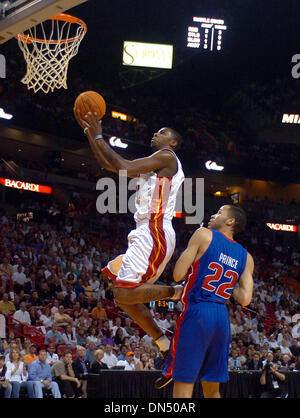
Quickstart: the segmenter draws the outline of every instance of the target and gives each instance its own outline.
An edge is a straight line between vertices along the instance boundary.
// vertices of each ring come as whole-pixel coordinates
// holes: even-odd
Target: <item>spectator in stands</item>
[[[92,289],[92,296],[96,298],[97,300],[99,297],[100,282],[95,274],[93,274],[89,281],[89,283]]]
[[[87,336],[85,334],[85,329],[82,327],[78,327],[77,330],[76,339],[77,337],[77,343],[80,345],[85,347],[87,343]]]
[[[160,350],[158,353],[158,354],[154,360],[154,366],[156,370],[162,370],[164,366],[164,362],[165,362],[163,354]]]
[[[133,356],[135,364],[135,365],[140,361],[141,353],[141,351],[139,347],[136,347],[134,350],[134,358]]]
[[[20,322],[21,322],[22,325],[31,325],[31,320],[30,315],[26,308],[26,304],[27,303],[23,302],[21,303],[20,304],[20,309],[16,311],[13,315],[13,318]]]
[[[117,357],[118,362],[119,360],[124,361],[126,360],[126,353],[129,351],[126,345],[123,345],[120,347],[119,354]]]
[[[67,325],[65,329],[65,333],[62,334],[62,337],[64,341],[64,344],[69,345],[67,346],[73,347],[77,345],[77,338],[75,333],[75,329],[70,325]]]
[[[3,349],[5,357],[5,362],[6,364],[8,360],[9,362],[9,358],[10,352],[14,349],[15,349],[19,350],[19,346],[16,340],[12,340],[8,343],[5,339],[3,342]]]
[[[280,348],[279,347],[279,345],[276,338],[275,339],[275,335],[272,334],[269,338],[268,340],[269,344],[269,348],[272,349]]]
[[[118,329],[121,328],[123,333],[124,338],[125,337],[129,335],[127,334],[126,330],[122,327],[122,321],[120,317],[116,317],[115,320],[115,325],[111,327],[112,331],[112,335],[113,337],[115,336]]]
[[[235,349],[236,350],[231,350],[231,355],[229,359],[229,370],[232,370],[241,369],[242,367],[240,360],[237,359],[237,358],[239,354],[237,350]]]
[[[31,306],[28,310],[30,317],[31,324],[32,326],[36,326],[39,321],[39,316],[37,311],[35,307]]]
[[[93,363],[91,367],[91,373],[99,374],[100,370],[107,370],[108,368],[107,364],[102,362],[102,360],[104,356],[104,351],[101,349],[99,349],[95,351],[95,359],[96,359]]]
[[[300,371],[300,354],[297,359],[296,365],[295,366],[295,370]]]
[[[106,364],[108,364],[107,365],[109,369],[115,366],[116,366],[118,360],[114,353],[113,355],[112,349],[112,345],[108,344],[106,344],[104,350],[104,356],[102,362]]]
[[[85,294],[85,290],[83,286],[83,281],[82,279],[78,279],[74,287],[74,291],[75,291],[77,298],[79,294]]]
[[[12,316],[16,310],[16,308],[13,302],[9,300],[9,296],[8,293],[4,293],[0,302],[0,314],[6,314]]]
[[[49,364],[51,368],[55,362],[59,360],[59,356],[58,355],[55,351],[56,351],[56,346],[54,343],[50,343],[48,344],[47,353],[47,360],[46,360],[48,364]]]
[[[150,358],[149,354],[145,353],[142,353],[140,358],[140,362],[138,363],[137,364],[135,368],[137,369],[135,370],[150,370],[152,366],[152,363],[150,362]]]
[[[140,342],[140,330],[138,328],[134,328],[133,330],[133,334],[130,338],[129,341],[130,343],[135,342],[137,344],[141,343]]]
[[[31,301],[31,305],[37,308],[42,308],[43,306],[43,302],[41,298],[39,296],[38,291],[34,290],[32,293],[30,300]]]
[[[28,370],[28,381],[32,381],[35,395],[36,398],[43,398],[43,388],[50,389],[52,393],[54,398],[61,398],[60,390],[56,382],[52,381],[52,377],[51,368],[47,360],[47,351],[42,348],[39,352],[38,359],[30,363]]]
[[[39,320],[42,324],[44,326],[48,328],[48,327],[52,327],[54,320],[54,313],[51,313],[50,307],[48,306],[47,306],[42,309],[42,312],[44,312],[40,315]]]
[[[132,322],[131,318],[126,317],[125,320],[125,324],[124,329],[129,337],[132,336],[133,336],[134,332],[134,328],[132,326]]]
[[[97,329],[95,327],[91,326],[88,330],[87,335],[88,333],[87,340],[88,343],[92,341],[95,343],[96,347],[98,347],[101,343],[101,339],[102,335],[98,333],[97,334]]]
[[[8,380],[12,387],[12,391],[11,398],[19,398],[20,389],[24,387],[26,388],[28,397],[33,398],[34,396],[33,383],[27,381],[28,377],[28,373],[26,367],[24,363],[21,359],[20,351],[16,349],[12,349],[9,355],[9,360],[6,364],[7,370],[5,375],[5,379]]]
[[[281,342],[281,345],[279,347],[282,354],[288,354],[292,356],[292,354],[288,346],[287,347],[287,342],[285,338],[283,338]]]
[[[290,346],[292,338],[292,336],[290,332],[288,327],[286,326],[284,326],[279,334],[278,333],[277,341],[279,345],[280,346],[281,346],[282,340],[285,339],[286,341],[287,346]]]
[[[4,394],[4,398],[10,398],[11,396],[12,390],[12,386],[9,382],[9,379],[6,378],[6,375],[7,367],[5,363],[5,357],[4,355],[0,355],[0,391],[1,395],[2,393]]]
[[[100,301],[98,301],[96,307],[92,309],[91,314],[92,318],[100,319],[101,320],[105,320],[107,319],[107,315],[105,310],[102,305],[102,302]]]
[[[2,264],[0,264],[0,279],[2,279],[2,283],[3,282],[7,284],[12,280],[12,276],[14,272],[13,266],[10,263],[9,265],[9,260],[6,256],[5,258],[4,256]]]
[[[24,355],[24,361],[26,365],[27,365],[38,359],[38,357],[36,353],[37,351],[36,345],[34,344],[30,344],[29,346],[29,350],[28,354]]]
[[[289,348],[293,356],[298,357],[300,354],[300,340],[298,340],[294,338],[292,341],[291,346]]]
[[[96,346],[94,342],[92,341],[88,343],[87,342],[86,349],[86,354],[85,359],[91,364],[96,360],[95,357]]]
[[[58,329],[58,327],[56,323],[54,322],[51,329],[46,334],[45,339],[45,343],[47,344],[51,342],[57,344],[64,344],[64,342],[62,334]]]
[[[65,327],[68,325],[74,326],[73,325],[73,321],[71,317],[66,313],[63,305],[60,305],[58,311],[59,312],[56,312],[54,316],[54,320],[58,327]]]
[[[118,328],[116,331],[114,338],[114,345],[119,345],[123,344],[125,336],[123,334],[123,330],[122,328]]]
[[[293,326],[292,331],[292,336],[294,339],[298,339],[299,342],[300,340],[300,319],[298,319],[298,322]],[[1,311],[1,306],[0,308],[0,313]]]
[[[101,340],[101,345],[104,345],[109,344],[113,346],[115,343],[113,338],[112,337],[112,332],[114,332],[110,329],[104,329],[106,330],[102,330],[101,332],[103,336],[103,338]]]
[[[24,338],[22,349],[20,350],[21,354],[22,358],[23,357],[27,354],[29,354],[30,347],[31,343],[30,338]]]
[[[132,371],[136,369],[135,367],[135,363],[133,358],[134,354],[134,353],[130,351],[126,353],[126,359],[124,360],[118,360],[116,364],[116,366],[124,366],[124,370],[127,371]]]
[[[273,351],[274,360],[273,362],[279,365],[281,365],[282,356],[280,348],[278,348]]]
[[[259,333],[257,329],[257,325],[253,325],[251,330],[250,332],[251,340],[253,343],[254,344],[259,344],[260,342],[259,337]]]
[[[84,398],[87,398],[87,376],[90,371],[91,367],[91,366],[88,360],[85,360],[86,353],[86,349],[84,347],[80,346],[78,347],[77,348],[77,358],[73,361],[72,365],[75,375],[75,377],[79,379],[81,386]]]
[[[294,369],[295,365],[295,364],[292,359],[290,355],[288,354],[283,354],[281,360],[280,371],[289,371]]]
[[[79,322],[80,326],[86,328],[86,330],[90,327],[92,322],[92,318],[89,316],[89,312],[88,309],[84,309],[82,312],[82,313],[79,318]]]
[[[72,367],[72,351],[66,350],[63,354],[61,360],[57,361],[52,367],[52,373],[54,380],[58,383],[62,397],[67,398],[77,398],[82,397],[81,383],[80,383],[79,379],[75,377],[74,371]]]
[[[18,269],[13,273],[12,278],[14,286],[14,290],[18,295],[22,289],[24,289],[25,284],[27,280],[27,278],[23,271],[23,269],[22,265],[20,265],[16,268]]]
[[[255,352],[251,360],[248,360],[247,365],[247,369],[250,370],[262,370],[263,366],[261,359],[260,361],[260,356],[258,352]]]

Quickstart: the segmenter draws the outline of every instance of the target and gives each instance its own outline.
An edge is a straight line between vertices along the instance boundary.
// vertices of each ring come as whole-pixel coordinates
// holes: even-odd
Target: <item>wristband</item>
[[[95,141],[98,139],[103,139],[103,135],[101,134],[96,135],[93,139]]]

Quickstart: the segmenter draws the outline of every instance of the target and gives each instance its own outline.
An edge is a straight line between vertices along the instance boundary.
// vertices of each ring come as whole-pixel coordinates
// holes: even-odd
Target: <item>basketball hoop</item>
[[[16,36],[19,46],[22,51],[27,64],[27,72],[21,82],[26,85],[29,90],[32,89],[35,93],[41,89],[45,94],[56,89],[64,88],[67,89],[67,73],[69,62],[77,53],[81,42],[87,31],[87,25],[81,20],[68,14],[59,14],[46,21],[27,30],[26,33],[20,33]]]

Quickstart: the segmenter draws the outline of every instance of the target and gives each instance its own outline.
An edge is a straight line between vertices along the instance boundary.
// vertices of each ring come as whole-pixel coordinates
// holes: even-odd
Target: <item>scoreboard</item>
[[[153,301],[149,303],[149,307],[156,310],[160,312],[173,312],[175,308],[174,303],[174,301],[166,300],[160,300],[158,301]]]
[[[204,49],[212,51],[216,49],[219,52],[222,48],[222,42],[223,32],[227,30],[227,27],[223,19],[210,18],[202,17],[193,17],[193,24],[188,26],[187,41],[187,47],[191,48]]]

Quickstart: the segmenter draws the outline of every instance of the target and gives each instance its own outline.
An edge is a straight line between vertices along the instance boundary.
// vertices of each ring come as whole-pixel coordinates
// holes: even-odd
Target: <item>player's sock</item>
[[[174,295],[168,299],[172,300],[179,300],[181,297],[182,292],[184,288],[184,286],[180,285],[176,285],[174,286],[173,287],[174,291]]]
[[[159,337],[159,338],[155,340],[155,342],[158,346],[161,352],[167,352],[169,350],[170,346],[170,341],[164,334]]]

